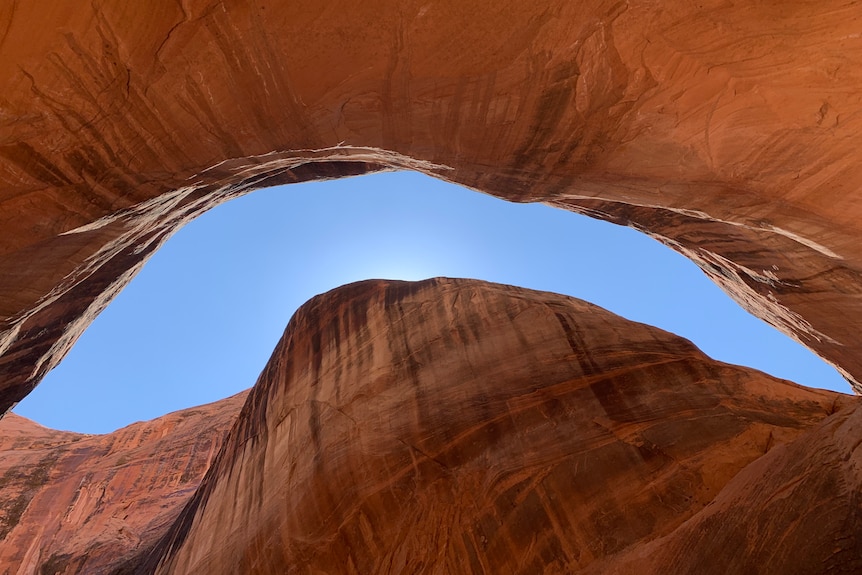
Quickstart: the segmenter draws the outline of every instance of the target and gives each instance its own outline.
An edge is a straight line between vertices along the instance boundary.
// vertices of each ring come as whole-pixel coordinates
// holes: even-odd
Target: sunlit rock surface
[[[714,362],[680,337],[623,319],[597,307],[563,296],[467,280],[436,280],[414,283],[372,281],[349,285],[314,298],[296,313],[248,400],[223,449],[189,506],[137,572],[187,574],[248,573],[575,573],[636,555],[644,546],[661,542],[667,558],[618,572],[647,574],[748,572],[724,568],[773,558],[762,550],[775,550],[782,563],[757,563],[760,573],[824,573],[860,565],[859,450],[849,444],[859,431],[856,398],[797,386],[751,370]],[[738,562],[714,560],[719,551]]]
[[[862,374],[862,340],[857,336],[862,309],[862,161],[860,5],[836,0],[731,3],[717,0],[664,2],[445,0],[283,2],[271,0],[106,1],[77,3],[31,0],[0,5],[0,411],[20,400],[61,357],[95,315],[176,227],[218,202],[264,185],[349,175],[389,168],[412,168],[516,201],[539,201],[643,229],[689,256],[748,309],[797,338],[843,370],[858,389]]]
[[[219,402],[173,413],[150,422],[136,423],[107,435],[88,435],[51,430],[14,414],[7,415],[0,423],[0,573],[7,575],[78,573],[83,574],[108,573],[135,560],[137,555],[149,549],[175,519],[195,491],[238,413],[246,394],[242,393]]]

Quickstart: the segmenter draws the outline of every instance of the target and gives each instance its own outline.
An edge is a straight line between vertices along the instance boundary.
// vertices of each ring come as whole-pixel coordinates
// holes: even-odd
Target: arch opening
[[[636,231],[540,204],[513,204],[414,172],[389,172],[353,178],[266,188],[216,207],[178,231],[85,333],[69,355],[15,411],[49,426],[91,433],[107,432],[129,423],[226,397],[252,385],[293,311],[311,296],[351,281],[377,277],[412,280],[441,275],[468,277],[561,293],[591,301],[627,318],[655,325],[688,338],[717,360],[753,367],[810,386],[848,391],[846,381],[808,350],[742,310],[687,259]]]

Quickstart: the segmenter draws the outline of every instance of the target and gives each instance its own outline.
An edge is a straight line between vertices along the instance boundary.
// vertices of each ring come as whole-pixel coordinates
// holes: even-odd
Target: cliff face
[[[639,573],[691,572],[725,574],[728,566],[757,564],[763,573],[824,573],[836,565],[848,571],[861,566],[859,486],[858,401],[835,393],[806,389],[751,370],[714,362],[678,336],[625,320],[595,306],[563,296],[473,281],[440,279],[416,283],[372,281],[347,286],[314,298],[296,313],[200,489],[138,572],[189,574],[254,573],[574,573],[628,561],[647,545],[659,545],[663,558],[635,564]]]
[[[345,286],[312,299],[296,312],[252,392],[95,437],[49,430],[12,414],[0,422],[0,572],[18,575],[127,574],[438,573],[712,573],[821,574],[862,570],[862,476],[862,407],[855,397],[801,387],[752,370],[715,362],[677,335],[625,320],[591,304],[563,296],[476,281],[441,279],[413,283],[375,280]]]
[[[218,450],[225,434],[235,419],[245,397],[245,393],[215,403],[173,413],[150,422],[134,424],[107,435],[87,435],[51,430],[14,414],[7,415],[0,423],[0,573],[7,575],[74,573],[89,574],[109,572],[150,548],[175,519],[194,492]]]
[[[862,134],[859,5],[835,0],[771,2],[425,0],[297,3],[272,0],[171,0],[70,3],[33,0],[0,4],[0,413],[26,395],[171,231],[219,202],[262,186],[397,168],[414,169],[515,201],[538,201],[636,227],[684,253],[748,309],[795,337],[838,366],[861,391],[862,243]],[[661,572],[666,566],[718,572],[777,564],[785,573],[859,569],[859,425],[855,403],[827,417],[845,401],[710,361],[681,340],[563,298],[476,284],[442,282],[412,286],[363,284],[316,299],[292,324],[220,457],[183,515],[146,498],[191,490],[215,447],[215,436],[175,435],[163,447],[185,444],[195,455],[165,477],[112,460],[112,437],[78,439],[10,420],[23,442],[4,459],[3,558],[26,569],[54,555],[46,570],[103,569],[123,558],[123,569],[158,565],[159,572],[366,570],[602,570]],[[100,507],[101,489],[127,504],[149,506],[121,528],[111,521],[121,509]],[[170,532],[143,564],[126,551],[143,550],[172,524]],[[706,550],[735,549],[707,566]],[[88,529],[107,521],[104,542]]]
[[[859,439],[862,429],[862,410],[858,405],[830,417],[792,443],[771,450],[732,479],[713,502],[674,532],[642,545],[633,547],[614,557],[598,562],[585,572],[594,575],[623,575],[631,573],[773,573],[777,574],[862,573],[862,507],[858,493],[862,482],[862,456]]]
[[[716,0],[624,3],[599,0],[476,1],[434,0],[292,3],[269,0],[161,0],[133,4],[119,0],[72,4],[35,0],[0,6],[0,324],[0,411],[22,398],[62,356],[89,322],[172,230],[212,205],[260,186],[397,168],[415,169],[516,201],[540,201],[643,229],[687,255],[751,311],[794,336],[845,371],[852,381],[862,380],[862,347],[856,329],[862,310],[861,162],[862,134],[859,5],[836,0],[729,3]]]

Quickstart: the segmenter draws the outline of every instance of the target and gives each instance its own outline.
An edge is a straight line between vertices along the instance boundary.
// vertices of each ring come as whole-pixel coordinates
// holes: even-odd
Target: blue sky
[[[690,339],[712,357],[730,363],[751,366],[798,383],[849,392],[848,384],[837,372],[806,349],[739,308],[691,262],[639,232],[541,205],[510,203],[415,173],[399,172],[263,189],[215,208],[178,231],[87,330],[66,358],[14,411],[50,427],[100,434],[175,410],[221,399],[253,384],[295,309],[314,295],[347,283],[368,278],[419,279],[436,276],[469,277],[566,294],[593,302],[627,318],[657,326]]]

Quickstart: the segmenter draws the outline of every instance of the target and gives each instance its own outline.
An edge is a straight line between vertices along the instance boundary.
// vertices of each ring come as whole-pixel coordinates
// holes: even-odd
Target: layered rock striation
[[[312,299],[296,313],[199,490],[146,561],[136,564],[137,573],[181,574],[254,573],[596,573],[741,572],[814,574],[862,568],[860,488],[859,402],[841,394],[804,388],[754,371],[713,361],[683,339],[652,327],[630,322],[590,304],[563,296],[468,280],[438,279],[415,283],[371,281],[346,286]]]
[[[296,312],[252,392],[96,437],[49,430],[12,414],[0,423],[0,572],[11,574],[176,574],[599,573],[800,574],[854,573],[862,569],[862,476],[862,407],[855,397],[801,387],[753,370],[715,362],[678,336],[624,319],[588,303],[560,295],[476,281],[439,278],[416,283],[374,280],[348,285],[314,298]]]
[[[685,254],[746,308],[803,342],[840,369],[858,392],[862,389],[862,274],[861,52],[860,6],[835,0],[773,2],[668,2],[429,0],[295,3],[237,0],[67,3],[36,0],[0,5],[0,413],[22,398],[56,365],[86,326],[176,228],[216,204],[261,186],[409,168],[515,201],[539,201],[640,229]],[[195,445],[191,475],[167,480],[111,459],[117,437],[79,438],[6,419],[11,446],[3,453],[2,558],[17,569],[63,572],[114,569],[183,573],[444,570],[722,573],[774,569],[778,573],[859,572],[859,415],[855,402],[710,361],[684,341],[564,298],[472,283],[361,284],[317,298],[297,315],[205,480],[176,521],[181,495],[160,508],[163,495],[190,492],[218,442],[181,425],[160,444],[141,439],[140,461],[148,449]],[[122,529],[101,494],[74,485],[94,485],[115,502],[144,506]]]
[[[728,3],[717,0],[654,2],[537,0],[533,2],[429,0],[293,3],[270,0],[163,0],[133,4],[119,0],[72,4],[35,0],[3,4],[0,16],[0,411],[19,401],[64,354],[84,328],[172,231],[210,206],[260,186],[394,169],[414,169],[515,201],[539,201],[642,229],[688,256],[746,308],[795,337],[841,369],[856,387],[862,379],[862,347],[856,330],[862,313],[861,136],[860,6],[836,0]]]
[[[114,572],[148,550],[164,533],[193,494],[220,447],[225,434],[235,420],[246,394],[242,393],[219,402],[173,413],[150,422],[136,423],[107,435],[87,435],[47,429],[20,416],[9,414],[0,423],[0,573],[11,575],[93,574]]]

